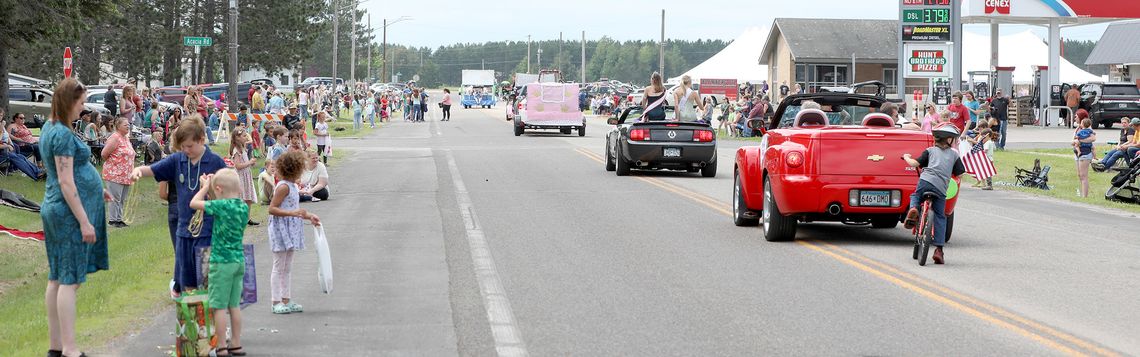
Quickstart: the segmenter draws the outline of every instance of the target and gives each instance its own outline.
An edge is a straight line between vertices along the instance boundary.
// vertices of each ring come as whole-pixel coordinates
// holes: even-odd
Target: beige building
[[[773,23],[759,60],[759,64],[768,66],[768,81],[776,88],[785,83],[792,88],[798,82],[804,92],[811,93],[822,87],[843,86],[865,81],[878,80],[888,85],[888,97],[897,94],[897,52],[898,21],[891,20],[806,19],[776,18]],[[927,90],[927,79],[908,79],[905,94],[917,89]],[[777,101],[782,99],[778,90],[774,90],[772,100]]]

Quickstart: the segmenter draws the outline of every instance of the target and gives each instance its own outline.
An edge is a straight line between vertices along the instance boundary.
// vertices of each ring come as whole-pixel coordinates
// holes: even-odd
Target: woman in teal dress
[[[105,200],[111,197],[103,188],[101,176],[91,163],[91,149],[71,131],[72,122],[82,111],[86,90],[76,79],[66,78],[57,85],[52,99],[52,119],[46,123],[41,131],[41,154],[47,174],[46,191],[41,209],[49,271],[45,302],[49,322],[50,344],[48,356],[83,356],[75,344],[76,300],[78,287],[87,280],[85,275],[109,268],[105,215]]]

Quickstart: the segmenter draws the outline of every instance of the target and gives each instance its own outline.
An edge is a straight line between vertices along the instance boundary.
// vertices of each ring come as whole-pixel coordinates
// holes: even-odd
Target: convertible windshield
[[[822,110],[826,113],[829,120],[829,125],[859,125],[864,117],[868,114],[875,112],[879,109],[868,106],[846,105],[822,105]],[[793,124],[796,116],[802,109],[800,105],[788,105],[785,110],[779,124],[779,128],[789,127]]]
[[[632,123],[637,122],[644,112],[643,108],[639,107],[633,107],[628,110],[623,123]],[[671,121],[674,117],[674,112],[673,107],[667,106],[665,109],[665,115],[666,121]],[[697,121],[688,121],[691,122],[704,122],[699,120]]]

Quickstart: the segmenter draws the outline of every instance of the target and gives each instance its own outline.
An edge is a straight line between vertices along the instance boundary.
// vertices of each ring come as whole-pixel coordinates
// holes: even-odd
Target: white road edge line
[[[495,263],[485,237],[472,207],[472,203],[457,167],[451,150],[443,150],[445,154],[455,190],[457,204],[465,224],[466,234],[473,263],[473,267],[483,300],[496,350],[499,356],[529,356],[520,332],[516,324],[512,309],[498,275]]]

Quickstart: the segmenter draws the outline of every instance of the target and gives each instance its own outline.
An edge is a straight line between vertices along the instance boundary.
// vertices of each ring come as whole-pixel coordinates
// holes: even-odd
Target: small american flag
[[[973,146],[968,154],[962,159],[967,173],[971,174],[980,180],[995,176],[997,172],[992,162],[983,149],[984,142],[979,142]]]

